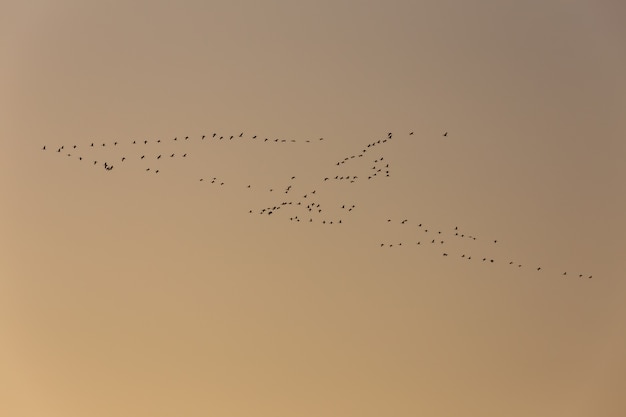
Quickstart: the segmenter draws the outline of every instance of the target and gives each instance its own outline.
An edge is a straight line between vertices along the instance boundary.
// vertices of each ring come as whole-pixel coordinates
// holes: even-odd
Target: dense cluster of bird
[[[290,222],[313,223],[327,225],[343,225],[356,208],[355,204],[333,204],[329,206],[321,196],[324,191],[324,184],[330,181],[346,182],[351,184],[363,180],[368,181],[391,177],[391,164],[380,151],[394,139],[393,132],[388,132],[385,136],[366,144],[360,150],[337,160],[332,165],[341,169],[351,166],[356,161],[365,161],[367,168],[355,166],[355,171],[320,177],[318,187],[302,191],[288,199],[282,199],[266,206],[248,209],[248,213],[275,217],[284,211]],[[453,238],[471,242],[479,240],[477,236],[465,233],[457,226],[452,230],[446,230],[429,227],[420,222],[414,222],[406,218],[401,220],[386,219],[387,224],[397,223],[412,230],[415,234],[411,242],[379,242],[381,248],[407,247],[413,245],[420,247],[428,245],[440,248],[442,257],[455,257],[467,261],[473,260],[487,264],[500,263],[492,257],[477,253],[485,250],[485,245],[455,255],[445,247]],[[126,144],[137,148],[131,153],[118,157],[117,161],[124,167],[133,161],[145,163],[143,171],[158,174],[162,168],[162,161],[175,158],[188,158],[189,152],[171,152],[171,147],[166,147],[160,144],[194,141],[190,136],[185,136],[180,138],[148,140],[131,140]],[[325,141],[322,137],[315,140],[303,140],[261,137],[257,135],[246,135],[242,132],[235,135],[221,135],[217,133],[202,136],[195,141],[255,141],[259,143],[278,144],[311,143]],[[79,161],[90,159],[93,165],[101,164],[106,172],[114,169],[113,161],[109,160],[99,162],[90,150],[94,148],[104,148],[108,144],[91,142],[86,149],[78,145],[74,145],[68,150],[62,145],[56,149],[56,153],[78,158]],[[296,192],[294,185],[297,176],[293,175],[289,177],[289,183],[281,189],[270,187],[266,189],[268,193],[287,196]],[[226,181],[214,176],[197,178],[201,182],[225,187]],[[509,259],[503,263],[516,268],[526,268],[522,263]],[[162,147],[160,151],[148,152],[149,144]],[[542,271],[542,266],[537,265],[529,267],[538,272]],[[591,274],[569,274],[591,279]],[[246,190],[254,188],[250,184],[238,186]],[[113,141],[112,148],[122,144],[118,141]],[[492,245],[499,243],[496,239],[487,242]],[[568,276],[568,271],[562,271],[561,276]],[[448,138],[448,132],[444,132],[441,137]],[[408,136],[413,136],[415,132],[409,132]],[[48,150],[44,144],[42,150]]]

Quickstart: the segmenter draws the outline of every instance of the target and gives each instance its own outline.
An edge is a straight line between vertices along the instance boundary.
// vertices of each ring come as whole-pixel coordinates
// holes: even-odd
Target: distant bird
[[[46,146],[44,145],[42,149],[42,150],[46,150]]]
[[[443,135],[445,138],[448,134],[448,132],[445,132]]]

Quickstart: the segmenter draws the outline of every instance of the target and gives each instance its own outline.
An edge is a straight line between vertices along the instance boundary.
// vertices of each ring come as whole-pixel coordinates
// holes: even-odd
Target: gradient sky
[[[397,416],[626,416],[626,214],[626,9],[620,1],[356,1],[182,1],[93,2],[61,1],[0,1],[0,415],[16,417],[129,416]],[[325,211],[311,222],[293,207],[261,215],[260,209],[288,200],[300,201],[314,189]],[[335,165],[390,133],[394,138],[339,166]],[[391,176],[367,179],[382,156]],[[430,236],[441,230],[446,244],[430,244]],[[334,180],[334,176],[359,175],[355,183]],[[477,241],[454,236],[455,226]],[[200,140],[216,131],[225,140]]]

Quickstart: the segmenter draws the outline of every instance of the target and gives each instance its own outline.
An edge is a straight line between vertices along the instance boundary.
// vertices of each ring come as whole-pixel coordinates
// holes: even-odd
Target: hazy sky
[[[373,416],[520,416],[626,416],[626,162],[626,9],[620,1],[356,1],[270,1],[96,2],[62,1],[0,2],[0,415],[16,417],[127,416]]]

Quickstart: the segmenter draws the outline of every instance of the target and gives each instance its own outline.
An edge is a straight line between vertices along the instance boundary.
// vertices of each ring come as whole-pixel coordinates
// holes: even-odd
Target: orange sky
[[[0,416],[414,416],[626,416],[626,308],[625,304],[626,236],[626,97],[625,8],[617,1],[336,1],[86,2],[4,1],[0,9],[0,178]]]

